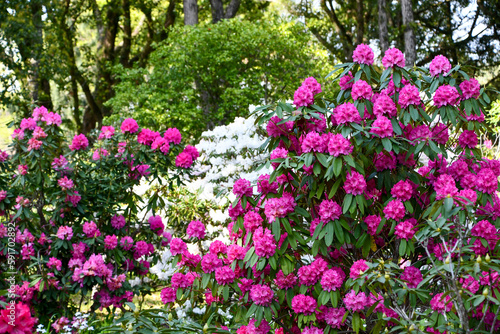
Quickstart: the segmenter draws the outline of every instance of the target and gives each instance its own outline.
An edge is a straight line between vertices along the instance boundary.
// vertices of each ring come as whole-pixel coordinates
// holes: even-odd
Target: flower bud
[[[208,328],[208,323],[206,323],[203,328],[203,332],[206,333],[207,332],[209,327]]]
[[[446,264],[450,264],[451,260],[451,256],[450,255],[446,258],[445,263]]]
[[[489,255],[490,254],[486,254],[485,260],[488,264],[491,260],[491,259]]]
[[[480,264],[482,262],[481,257],[480,255],[479,255],[476,261],[476,262]]]
[[[485,287],[482,293],[482,294],[484,297],[488,296],[489,291],[487,287],[486,288]]]

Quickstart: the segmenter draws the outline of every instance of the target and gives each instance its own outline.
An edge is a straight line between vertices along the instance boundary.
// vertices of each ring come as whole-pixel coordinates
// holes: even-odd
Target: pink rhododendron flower
[[[210,273],[214,272],[217,268],[222,267],[223,264],[221,259],[219,259],[217,255],[211,253],[207,253],[203,257],[201,261],[201,267],[204,273]]]
[[[295,199],[294,199],[293,195],[287,192],[283,192],[282,197],[278,198],[270,198],[266,200],[265,207],[265,214],[267,218],[269,223],[272,223],[276,217],[285,217],[289,213],[293,212],[296,205]]]
[[[354,83],[353,78],[354,78],[351,71],[349,71],[348,74],[347,74],[340,78],[339,83],[340,88],[343,90],[346,90],[351,89]]]
[[[0,333],[25,334],[32,334],[33,328],[37,321],[37,319],[31,316],[31,314],[29,306],[21,302],[18,302],[14,304],[9,304],[13,306],[13,311],[8,306],[0,311]]]
[[[355,196],[358,195],[363,194],[367,187],[367,184],[365,178],[364,180],[364,176],[359,173],[355,171],[351,171],[346,177],[346,180],[344,184],[344,188],[346,192],[346,193],[351,194]]]
[[[124,227],[126,225],[126,221],[124,216],[122,215],[116,215],[111,218],[111,223],[112,227],[116,229],[120,229]]]
[[[188,153],[184,152],[181,152],[176,158],[175,163],[177,167],[186,168],[188,168],[192,166],[193,160],[192,156]]]
[[[224,254],[227,252],[227,246],[222,241],[218,240],[215,240],[210,244],[209,249],[210,253],[211,253],[215,255]]]
[[[403,204],[400,200],[391,200],[384,209],[383,211],[387,219],[393,219],[397,221],[401,220],[404,216],[405,214],[405,210],[406,210]]]
[[[48,262],[46,266],[52,269],[54,269],[54,267],[57,271],[61,271],[62,267],[62,261],[54,257],[51,257]]]
[[[382,151],[374,156],[374,160],[375,168],[378,171],[382,171],[386,169],[395,169],[397,164],[396,157],[393,152]]]
[[[36,128],[37,124],[35,120],[31,118],[25,118],[21,120],[20,127],[21,130],[33,130]]]
[[[405,67],[405,59],[404,55],[399,49],[395,48],[391,48],[386,51],[384,56],[382,59],[382,63],[385,69],[391,68],[395,66],[401,67]]]
[[[278,147],[272,151],[270,155],[270,159],[272,160],[279,159],[285,159],[288,155],[288,150]],[[272,166],[275,168],[276,168],[281,164],[278,162],[272,162]]]
[[[238,196],[246,196],[251,197],[253,194],[253,189],[251,185],[250,181],[240,178],[234,183],[233,188],[233,193]]]
[[[132,134],[137,132],[139,128],[137,122],[132,118],[126,118],[122,123],[120,128],[123,134],[124,133],[128,133]]]
[[[246,231],[252,233],[258,228],[262,226],[263,219],[260,214],[259,214],[254,211],[250,211],[244,215],[244,226]]]
[[[369,100],[372,97],[373,93],[372,88],[366,81],[362,80],[357,80],[353,85],[351,95],[354,100],[363,99]]]
[[[89,143],[88,140],[84,134],[79,134],[81,135],[75,135],[72,141],[72,144],[68,147],[73,151],[80,150],[84,150],[88,147]]]
[[[441,85],[436,91],[433,97],[433,101],[435,106],[439,108],[447,105],[452,106],[456,106],[460,100],[460,96],[456,88],[452,86],[448,85]]]
[[[301,146],[302,151],[305,153],[311,152],[313,151],[317,152],[321,152],[322,150],[322,145],[323,141],[321,135],[316,132],[309,132],[303,140]]]
[[[197,159],[198,159],[199,155],[197,148],[191,145],[186,145],[186,146],[183,151],[185,153],[187,153],[192,157],[193,161]]]
[[[38,140],[34,138],[30,138],[28,141],[28,151],[35,150],[39,150],[41,147],[43,143],[43,142]]]
[[[339,204],[332,200],[328,200],[324,199],[321,203],[319,207],[319,214],[321,218],[321,221],[326,222],[338,219],[342,213],[342,209]]]
[[[360,124],[361,122],[361,118],[359,113],[356,107],[352,103],[348,102],[337,106],[334,110],[333,116],[332,116],[335,120],[336,124],[343,124],[347,123],[352,122]]]
[[[413,191],[413,188],[411,184],[411,181],[407,181],[401,180],[395,184],[391,190],[391,195],[397,199],[404,201],[411,199]]]
[[[335,291],[338,289],[340,289],[346,277],[346,276],[342,269],[338,268],[339,267],[335,267],[333,268],[328,270],[324,272],[322,277],[321,280],[321,285],[324,291]]]
[[[233,283],[235,279],[235,274],[233,270],[232,270],[230,266],[224,266],[222,267],[216,268],[215,272],[215,276],[216,280],[219,285],[224,285]]]
[[[361,64],[372,65],[374,61],[374,53],[370,46],[369,46],[365,44],[359,44],[353,52],[353,62]]]
[[[264,229],[260,227],[254,232],[253,239],[255,249],[255,253],[260,257],[264,257],[268,258],[274,255],[276,248],[276,242],[273,235],[269,229]]]
[[[313,104],[314,102],[314,96],[313,92],[307,87],[305,86],[301,86],[295,91],[294,96],[294,104],[296,107],[309,106]]]
[[[73,230],[71,227],[67,226],[60,226],[58,230],[56,235],[59,239],[64,240],[71,240],[71,239],[73,236]]]
[[[269,306],[274,296],[274,293],[269,286],[265,285],[253,285],[250,291],[250,297],[253,302],[257,305],[265,306]]]
[[[269,121],[266,128],[267,132],[270,137],[278,137],[282,135],[285,135],[291,132],[293,128],[294,124],[292,121],[286,122],[280,124],[283,120],[277,116],[273,116]]]
[[[116,248],[118,244],[118,239],[116,235],[107,235],[104,239],[105,249],[107,249],[111,250]]]
[[[164,139],[169,143],[180,144],[181,140],[182,140],[182,136],[180,132],[177,128],[169,128],[165,131],[164,135]]]
[[[160,216],[152,216],[148,218],[148,221],[150,225],[151,230],[156,232],[157,235],[162,235],[164,229],[164,225]]]
[[[299,279],[299,284],[310,286],[315,284],[319,279],[321,273],[318,272],[314,266],[310,265],[309,266],[305,265],[305,266],[300,267],[297,274]]]
[[[448,127],[444,124],[439,123],[432,130],[432,138],[436,143],[444,145],[446,144],[449,138],[449,134]]]
[[[449,61],[445,56],[439,55],[438,54],[431,62],[429,69],[431,76],[437,76],[440,74],[446,75],[451,69],[451,65]]]
[[[112,126],[103,126],[101,129],[101,131],[98,138],[100,140],[105,139],[109,139],[113,137],[115,133],[115,128]]]
[[[401,274],[400,279],[406,281],[409,288],[417,288],[418,285],[423,279],[421,271],[417,268],[412,266],[409,266],[405,267],[404,272]]]
[[[302,86],[304,86],[308,88],[314,95],[318,94],[322,92],[322,90],[321,86],[314,77],[308,77],[302,82]]]
[[[160,137],[159,133],[146,128],[143,128],[139,134],[138,133],[137,139],[138,143],[149,146],[154,142],[156,138]]]
[[[364,292],[359,292],[358,294],[353,290],[349,291],[351,292],[346,293],[343,299],[346,308],[354,312],[363,310],[367,304],[369,302],[368,301]]]
[[[295,313],[300,314],[298,313],[302,313],[305,315],[309,315],[314,313],[316,309],[317,305],[317,301],[312,297],[301,294],[300,294],[293,296],[292,303],[292,308]]]
[[[407,220],[402,222],[398,223],[395,228],[395,233],[399,238],[408,240],[412,239],[415,233],[414,227],[412,223]]]
[[[372,127],[370,131],[370,132],[375,134],[381,137],[382,138],[391,137],[393,134],[393,127],[391,121],[387,118],[383,116],[378,116],[376,120],[372,123]]]
[[[182,240],[178,238],[175,238],[171,240],[170,245],[170,250],[173,256],[180,254],[183,254],[186,250],[187,252],[187,245]]]
[[[480,92],[480,87],[481,89],[479,82],[474,78],[469,78],[471,79],[462,82],[459,87],[462,92],[462,99],[465,100],[472,98],[476,98],[475,99],[479,98]]]
[[[461,147],[468,148],[476,148],[478,144],[478,137],[474,130],[465,130],[460,134],[459,138],[458,143]]]
[[[83,231],[89,239],[90,238],[95,238],[101,235],[101,233],[97,227],[97,225],[92,221],[88,222],[85,222],[83,225]]]
[[[475,188],[483,193],[494,194],[498,187],[498,182],[496,174],[489,168],[482,168],[477,174],[475,181]]]
[[[64,177],[58,180],[58,184],[62,189],[64,191],[68,190],[73,188],[74,184],[72,180],[67,178],[67,176],[64,176]]]
[[[364,272],[369,269],[369,268],[366,261],[363,259],[357,260],[359,261],[354,262],[350,269],[350,278],[355,279],[359,278],[360,275]]]
[[[444,314],[444,312],[450,312],[452,308],[452,304],[450,296],[443,297],[443,293],[437,293],[431,300],[430,302],[431,308],[435,311],[439,313]]]
[[[373,112],[374,116],[379,117],[377,116],[396,117],[397,115],[397,108],[395,103],[391,97],[387,95],[383,94],[381,94],[374,103],[373,108]]]
[[[413,85],[409,84],[404,86],[401,90],[399,94],[399,103],[402,109],[406,108],[411,105],[417,106],[420,105],[421,101],[418,88]]]
[[[202,222],[197,220],[192,220],[189,224],[187,228],[186,233],[189,237],[194,238],[203,239],[205,236],[205,226]]]
[[[376,235],[376,232],[381,222],[381,217],[374,215],[369,215],[364,220],[368,227],[368,234],[372,235],[372,236]]]
[[[340,156],[341,155],[349,155],[353,152],[353,147],[350,141],[342,136],[341,134],[335,134],[330,137],[328,144],[328,152],[332,155],[336,157]]]
[[[161,300],[164,304],[171,303],[175,302],[176,298],[176,289],[175,289],[167,287],[163,289],[160,294]]]

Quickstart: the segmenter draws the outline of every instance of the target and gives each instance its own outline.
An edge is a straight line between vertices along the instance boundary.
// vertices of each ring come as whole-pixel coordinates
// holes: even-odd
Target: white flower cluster
[[[172,263],[171,258],[172,260],[172,255],[169,249],[165,248],[165,249],[161,251],[161,259],[153,266],[149,270],[150,273],[157,275],[159,280],[167,280],[174,274],[176,270],[176,266]]]

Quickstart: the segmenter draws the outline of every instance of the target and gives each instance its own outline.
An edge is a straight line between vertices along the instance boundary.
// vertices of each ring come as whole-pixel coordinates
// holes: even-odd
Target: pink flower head
[[[254,211],[250,211],[244,215],[244,226],[246,231],[249,232],[253,233],[256,229],[262,226],[263,219],[260,214]]]
[[[161,300],[164,304],[171,303],[175,302],[176,298],[176,291],[177,289],[167,287],[162,290],[160,295],[161,299]]]
[[[88,238],[95,238],[101,235],[101,233],[98,228],[95,222],[91,221],[89,222],[85,222],[83,225],[83,231]]]
[[[21,120],[20,129],[23,130],[33,130],[36,128],[37,124],[35,120],[31,118],[25,118]]]
[[[372,88],[366,81],[362,80],[357,80],[353,85],[351,94],[353,99],[355,100],[362,99],[368,100],[372,97],[373,93]]]
[[[478,137],[474,130],[465,130],[460,134],[459,138],[458,143],[461,147],[468,148],[475,148],[478,144]]]
[[[292,121],[286,122],[281,123],[283,120],[277,116],[273,116],[269,121],[266,128],[267,132],[270,137],[278,137],[282,135],[285,135],[291,132],[293,128],[294,124]]]
[[[374,102],[373,109],[373,113],[376,117],[381,116],[392,117],[396,117],[397,115],[397,108],[395,103],[391,97],[387,95],[383,94],[380,94],[376,101]]]
[[[340,78],[339,83],[340,88],[343,90],[347,90],[351,88],[352,88],[353,84],[354,84],[353,80],[354,78],[351,71],[349,71],[348,74],[347,74]]]
[[[314,102],[314,95],[310,88],[306,86],[301,86],[295,91],[294,96],[294,104],[296,107],[309,106],[313,104]]]
[[[272,223],[275,219],[277,217],[281,218],[286,216],[288,214],[293,212],[296,205],[295,199],[293,195],[288,192],[284,192],[281,198],[271,198],[267,199],[265,203],[265,207],[264,211],[269,223]]]
[[[338,289],[340,289],[346,277],[346,276],[343,270],[337,267],[328,270],[324,272],[322,277],[321,280],[321,285],[324,291],[335,291]]]
[[[432,309],[437,312],[443,314],[446,312],[450,312],[452,308],[452,305],[451,298],[449,295],[445,297],[443,297],[443,293],[438,293],[431,299],[430,304]]]
[[[235,244],[231,244],[227,249],[227,260],[231,263],[235,261],[236,260],[243,260],[245,257],[247,250],[243,247]]]
[[[64,176],[64,177],[58,180],[58,184],[62,189],[64,191],[68,190],[73,188],[74,184],[72,180],[67,178],[67,176]]]
[[[156,138],[160,137],[159,133],[146,128],[145,128],[141,130],[141,131],[138,135],[137,139],[138,143],[149,146],[154,142]]]
[[[369,268],[366,261],[367,260],[361,259],[355,262],[354,262],[350,269],[350,277],[351,279],[355,279],[359,278],[359,276],[367,270],[369,269]]]
[[[197,148],[191,145],[186,145],[186,146],[183,151],[184,152],[190,154],[193,160],[193,161],[197,159],[198,159],[199,155]]]
[[[209,249],[210,253],[215,254],[213,255],[226,254],[227,250],[227,246],[221,241],[219,240],[215,240],[210,244]]]
[[[222,267],[223,264],[221,259],[219,259],[217,255],[211,253],[207,253],[203,257],[201,261],[201,267],[204,273],[210,273],[214,272],[217,268]]]
[[[38,107],[34,108],[32,115],[33,119],[36,121],[40,121],[44,119],[48,112],[47,108],[43,106]]]
[[[186,168],[190,168],[193,162],[193,158],[192,157],[189,153],[183,152],[181,152],[176,158],[175,163],[177,167]]]
[[[279,159],[283,159],[287,158],[288,154],[288,150],[278,147],[271,152],[270,157],[271,160]],[[272,166],[275,168],[276,168],[281,164],[278,162],[272,162]]]
[[[376,120],[372,123],[372,127],[370,131],[370,132],[375,134],[381,137],[382,138],[391,137],[393,134],[393,128],[392,124],[390,120],[384,116],[378,116]]]
[[[476,98],[475,99],[479,98],[480,92],[480,87],[481,89],[479,82],[474,78],[470,78],[470,79],[465,81],[461,83],[459,87],[462,92],[462,99],[465,100],[472,98]]]
[[[292,308],[295,313],[300,314],[298,313],[302,313],[305,315],[309,315],[314,313],[316,309],[317,305],[317,302],[313,297],[307,296],[303,294],[299,294],[299,295],[294,296],[292,300]]]
[[[189,224],[186,231],[187,235],[192,238],[197,238],[201,240],[205,237],[205,226],[202,222],[197,220],[192,220]]]
[[[183,254],[186,250],[187,252],[187,245],[182,240],[178,238],[175,238],[171,240],[170,245],[170,250],[173,256],[174,255]]]
[[[126,221],[124,216],[122,215],[116,215],[111,218],[111,223],[112,227],[116,229],[120,229],[124,227],[126,225]]]
[[[28,141],[28,151],[35,150],[39,150],[41,147],[43,143],[43,142],[38,140],[34,138],[30,138]]]
[[[101,129],[101,131],[98,138],[100,140],[105,139],[109,139],[113,137],[115,133],[115,128],[112,126],[103,126]]]
[[[137,132],[139,128],[137,122],[132,118],[126,118],[122,123],[120,128],[123,134],[124,133],[130,133],[132,134]]]
[[[20,140],[24,139],[25,134],[23,130],[21,129],[15,129],[12,134],[11,137],[14,139]]]
[[[446,76],[447,74],[451,69],[451,65],[449,61],[446,57],[442,55],[437,55],[431,62],[429,69],[431,76],[433,76],[434,77],[440,75],[438,74],[442,74]]]
[[[164,139],[169,143],[180,144],[181,140],[182,140],[182,136],[180,132],[177,128],[169,128],[165,131],[164,135]]]
[[[351,194],[356,196],[357,195],[363,194],[367,187],[367,185],[366,180],[365,180],[363,175],[355,171],[351,171],[351,173],[347,174],[346,179],[344,186],[346,193]]]
[[[47,136],[47,135],[41,127],[37,126],[34,131],[33,134],[33,138],[35,139],[46,138]]]
[[[299,283],[303,285],[310,286],[314,285],[318,280],[320,277],[321,272],[318,272],[314,266],[311,265],[307,266],[308,265],[300,267],[298,271]]]
[[[406,220],[407,221],[400,222],[395,228],[395,233],[399,238],[408,240],[412,239],[416,231],[415,230],[413,225],[410,221]]]
[[[153,216],[149,217],[148,221],[150,225],[150,229],[153,231],[155,231],[157,235],[162,235],[164,229],[164,225],[160,216]]]
[[[476,179],[476,189],[484,193],[493,194],[497,191],[498,186],[498,182],[496,174],[494,173],[492,169],[488,168],[482,168],[478,173]]]
[[[451,175],[445,174],[441,174],[437,179],[434,184],[434,188],[437,194],[436,199],[442,199],[448,197],[453,197],[457,195],[458,191],[456,187],[455,181]]]
[[[45,121],[47,125],[54,125],[59,126],[62,124],[62,120],[60,115],[56,113],[50,112],[44,116],[44,121]]]
[[[365,294],[365,293],[360,291],[358,295],[354,290],[352,290],[346,294],[345,295],[343,300],[346,308],[354,312],[363,310],[368,303],[368,299]]]
[[[444,124],[440,123],[435,126],[432,130],[432,138],[436,143],[444,145],[446,144],[449,138],[449,134],[448,127]]]
[[[418,88],[413,85],[409,84],[404,86],[401,90],[399,94],[399,103],[401,107],[402,108],[406,108],[411,105],[417,106],[421,104],[421,101]]]
[[[235,278],[235,273],[231,268],[230,266],[222,266],[224,267],[220,267],[216,268],[215,272],[215,276],[217,283],[217,284],[222,285],[230,284],[234,282]]]
[[[233,188],[233,192],[235,195],[240,197],[243,196],[251,197],[253,194],[253,189],[251,185],[250,181],[240,178],[234,184]]]
[[[378,171],[382,171],[386,169],[395,169],[396,167],[396,157],[393,152],[382,151],[374,156],[374,160],[375,168]]]
[[[120,243],[121,247],[125,250],[129,250],[133,247],[134,243],[133,239],[129,236],[124,236],[120,241]]]
[[[405,267],[404,272],[401,274],[400,279],[406,281],[409,288],[417,288],[418,285],[423,279],[421,271],[417,268],[412,266],[409,266]]]
[[[322,150],[322,145],[323,141],[321,135],[316,132],[313,132],[315,131],[307,133],[307,134],[303,140],[301,146],[302,151],[305,153],[311,152],[313,151],[317,152],[321,152]]]
[[[57,271],[61,271],[62,267],[62,261],[54,257],[51,257],[48,262],[47,265],[47,267],[53,269],[54,267]]]
[[[396,183],[393,187],[391,191],[391,195],[397,199],[401,200],[402,201],[406,201],[410,199],[412,197],[413,189],[411,182],[412,181],[408,181],[400,180],[400,181]]]
[[[84,134],[79,134],[81,135],[75,135],[72,141],[72,144],[68,147],[73,151],[80,150],[84,150],[88,147],[89,143],[88,140]]]
[[[405,67],[405,59],[404,55],[399,49],[395,48],[391,48],[386,51],[384,56],[382,59],[382,63],[385,69],[391,68],[395,66],[401,67]]]
[[[73,235],[73,231],[71,227],[67,226],[60,226],[56,235],[59,239],[64,240],[71,240],[71,239]]]
[[[308,77],[302,82],[302,86],[304,86],[308,88],[314,95],[318,94],[322,92],[322,90],[321,86],[314,77]]]
[[[368,234],[373,236],[376,235],[376,232],[381,222],[381,217],[374,215],[369,215],[364,220],[367,225],[368,229]]]
[[[353,61],[356,63],[361,64],[372,65],[374,61],[374,53],[370,46],[369,46],[365,44],[359,44],[356,48],[353,53]]]
[[[251,288],[250,293],[250,297],[253,302],[257,305],[264,306],[269,306],[274,296],[274,293],[269,286],[265,285],[253,285]]]
[[[353,152],[353,147],[349,139],[344,138],[341,134],[335,134],[330,137],[328,144],[328,152],[332,155],[336,157],[340,155],[349,155]]]
[[[400,200],[391,200],[384,209],[383,211],[385,215],[388,219],[393,219],[397,221],[401,220],[404,217],[405,213],[405,208],[403,204]]]
[[[328,308],[326,312],[325,313],[324,317],[326,324],[334,328],[340,329],[343,324],[343,319],[346,312],[345,308]]]
[[[460,96],[456,88],[452,86],[448,85],[441,85],[436,91],[433,97],[433,101],[435,106],[439,108],[439,107],[448,106],[446,105],[455,106],[460,102]]]
[[[359,113],[356,107],[352,103],[348,102],[337,106],[334,110],[333,115],[334,118],[336,123],[340,125],[345,123],[354,122],[360,124],[361,122],[361,118]]]
[[[342,213],[342,209],[339,204],[332,200],[326,200],[326,199],[321,202],[319,209],[319,214],[321,218],[321,221],[325,222],[329,222],[331,220],[335,220],[339,218]]]
[[[107,249],[111,250],[116,248],[118,244],[118,239],[116,235],[107,235],[104,239],[105,249]]]
[[[269,258],[273,256],[276,250],[277,245],[273,235],[269,229],[264,229],[260,226],[255,232],[253,236],[253,240],[255,249],[255,253],[260,257],[264,257]]]

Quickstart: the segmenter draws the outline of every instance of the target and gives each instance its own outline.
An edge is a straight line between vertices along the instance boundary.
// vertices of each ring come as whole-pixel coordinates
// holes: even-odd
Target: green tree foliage
[[[107,122],[112,122],[133,112],[141,124],[152,128],[174,124],[184,133],[189,133],[194,137],[199,136],[203,130],[222,124],[227,124],[237,116],[246,115],[250,104],[268,104],[292,95],[296,86],[308,76],[324,77],[329,70],[326,54],[318,50],[317,45],[301,24],[274,19],[251,22],[235,19],[222,21],[216,25],[208,24],[180,27],[172,31],[170,37],[157,48],[150,56],[150,67],[146,68],[135,67],[130,69],[120,66],[116,70],[121,82],[115,86],[116,95],[108,103],[116,113]]]

